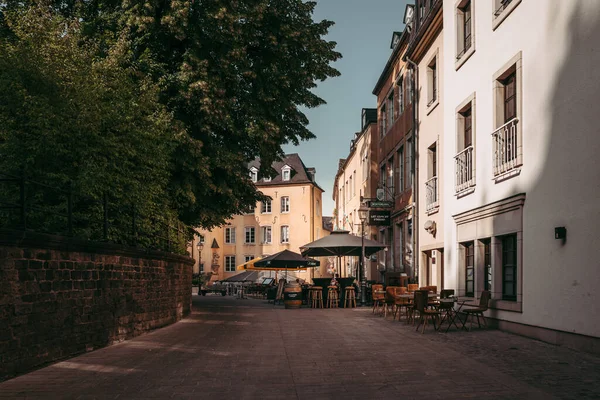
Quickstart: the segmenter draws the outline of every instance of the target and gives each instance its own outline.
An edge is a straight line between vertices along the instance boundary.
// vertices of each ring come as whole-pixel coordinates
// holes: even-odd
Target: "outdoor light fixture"
[[[368,219],[369,209],[362,204],[361,205],[358,211],[360,222],[361,220],[361,256],[359,265],[360,269],[361,297],[361,304],[363,307],[366,303],[366,272],[365,257],[364,234],[364,226]]]
[[[566,240],[566,236],[567,232],[565,227],[555,227],[555,239],[559,239]]]

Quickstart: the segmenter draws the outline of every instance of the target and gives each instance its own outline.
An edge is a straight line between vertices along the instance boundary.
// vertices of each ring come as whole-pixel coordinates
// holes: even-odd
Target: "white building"
[[[446,184],[442,186],[444,199],[444,287],[458,288],[460,294],[478,297],[483,289],[492,291],[491,309],[486,315],[497,320],[501,328],[552,342],[597,349],[600,332],[600,264],[593,255],[600,246],[600,96],[600,0],[502,0],[472,1],[443,1],[444,133],[442,167],[445,171]],[[563,226],[566,230],[566,239],[556,239],[561,233]]]

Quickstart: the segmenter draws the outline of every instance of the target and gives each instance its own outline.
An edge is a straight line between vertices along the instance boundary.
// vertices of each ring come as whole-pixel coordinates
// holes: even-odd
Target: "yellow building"
[[[213,280],[225,279],[238,273],[236,266],[257,257],[264,257],[286,249],[297,252],[301,246],[329,234],[323,225],[322,208],[322,196],[323,190],[315,181],[315,169],[306,167],[298,154],[287,154],[282,161],[273,163],[274,177],[268,178],[259,176],[260,163],[258,160],[249,164],[249,173],[252,180],[260,191],[271,198],[271,201],[259,202],[256,207],[247,214],[237,215],[223,225],[210,231],[199,230],[200,237],[194,238],[194,257],[197,261],[194,272],[213,272]],[[290,275],[309,281],[314,277],[320,277],[326,269],[327,259],[321,260],[322,266],[316,270],[311,269]],[[199,255],[197,249],[197,240],[203,240],[203,247],[198,264]]]

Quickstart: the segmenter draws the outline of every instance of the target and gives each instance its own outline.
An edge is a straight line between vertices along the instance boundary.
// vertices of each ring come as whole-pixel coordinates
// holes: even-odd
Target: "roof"
[[[297,153],[286,154],[280,161],[273,162],[271,166],[275,174],[270,181],[266,182],[261,177],[256,184],[257,187],[272,186],[278,186],[290,184],[301,184],[299,183],[313,184],[322,191],[324,191],[316,182],[314,177],[316,170],[316,168],[307,168]],[[291,177],[289,181],[283,181],[281,174],[281,170],[286,165],[292,168]],[[248,168],[257,167],[255,168],[260,169],[260,159],[256,159],[248,164]]]
[[[404,29],[398,43],[392,52],[373,90],[372,94],[377,96],[381,90],[386,80],[391,72],[393,72],[393,68],[396,60],[400,54],[402,49],[404,49],[408,43],[409,33],[406,29]],[[393,33],[396,34],[397,32]]]
[[[331,232],[334,230],[333,221],[333,217],[329,216],[323,216],[322,219],[322,228],[327,231]]]

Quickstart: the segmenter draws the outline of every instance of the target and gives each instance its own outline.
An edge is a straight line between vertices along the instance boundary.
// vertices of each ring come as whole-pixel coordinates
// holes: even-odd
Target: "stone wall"
[[[175,322],[191,312],[191,284],[193,260],[188,257],[153,251],[145,251],[104,243],[85,242],[53,236],[0,230],[0,381],[43,365],[118,342]]]

